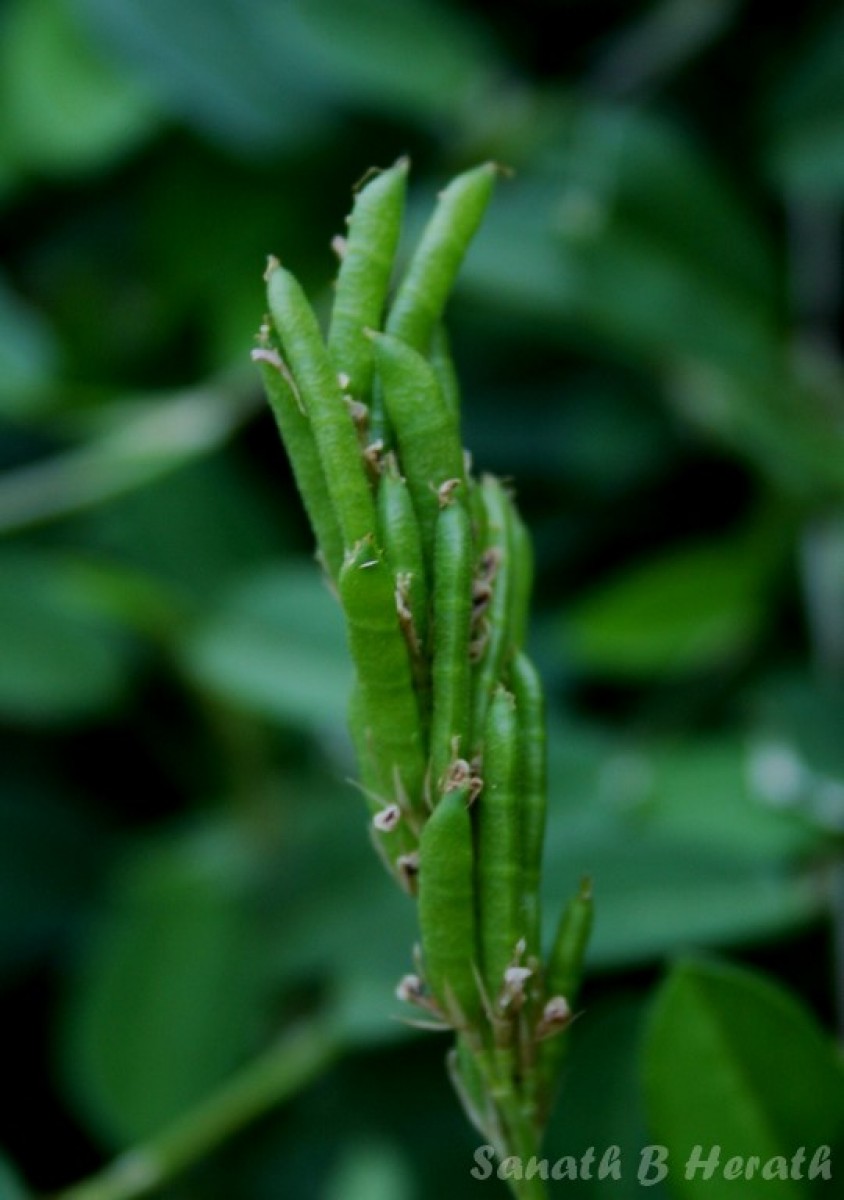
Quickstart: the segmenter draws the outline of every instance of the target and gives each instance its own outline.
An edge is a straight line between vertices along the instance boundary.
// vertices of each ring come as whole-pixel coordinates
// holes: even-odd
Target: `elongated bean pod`
[[[450,182],[440,195],[434,212],[425,228],[399,287],[387,319],[386,329],[422,353],[427,353],[434,328],[441,316],[468,247],[481,221],[491,196],[497,172],[495,164],[487,163],[463,173]]]
[[[471,669],[469,657],[472,611],[472,588],[474,569],[474,554],[471,522],[466,507],[452,498],[441,509],[437,520],[434,565],[433,620],[433,714],[430,741],[431,779],[432,797],[436,800],[449,764],[456,755],[467,757],[471,722]]]
[[[523,867],[522,908],[528,955],[538,956],[541,952],[540,891],[542,857],[546,819],[547,793],[547,758],[544,697],[542,683],[536,668],[527,656],[521,652],[514,660],[510,669],[510,684],[515,698],[518,723],[520,808],[521,812],[521,854]]]
[[[447,791],[423,828],[420,841],[420,870],[418,890],[418,913],[427,984],[443,1010],[457,1026],[478,1021],[481,1007],[475,972],[477,956],[472,831],[468,807],[468,788],[464,786]]]
[[[343,539],[344,549],[348,551],[375,531],[375,507],[360,455],[356,432],[313,312],[299,284],[291,274],[279,265],[270,264],[267,292],[271,315],[311,425],[322,465],[328,490]]]
[[[510,516],[508,527],[508,550],[510,558],[510,612],[508,618],[509,637],[505,652],[505,659],[517,654],[524,648],[527,634],[534,575],[533,549],[530,535],[516,507],[508,497]]]
[[[482,1137],[490,1137],[491,1098],[488,1083],[468,1042],[464,1035],[458,1035],[454,1048],[448,1053],[447,1064],[450,1077],[468,1118]],[[499,1134],[495,1140],[499,1145],[501,1139]]]
[[[356,679],[349,696],[347,718],[348,726],[354,749],[361,783],[370,813],[374,814],[385,804],[379,794],[381,784],[372,747],[371,731],[368,726],[363,694],[360,682]]]
[[[451,353],[448,335],[444,324],[441,320],[434,328],[430,346],[429,361],[437,379],[442,397],[450,411],[459,419],[461,406],[459,381]]]
[[[508,642],[512,587],[511,564],[511,546],[509,530],[511,508],[501,482],[493,476],[484,475],[478,489],[486,526],[481,558],[481,577],[487,581],[491,594],[481,629],[473,679],[473,737],[476,742],[483,736],[486,715],[493,691],[501,679]]]
[[[342,536],[331,501],[325,477],[310,422],[296,394],[295,386],[277,348],[272,342],[269,327],[263,326],[259,336],[259,345],[253,353],[253,359],[259,364],[266,393],[291,465],[296,483],[317,542],[318,550],[328,574],[336,580],[343,558]]]
[[[578,891],[566,904],[560,917],[546,970],[546,995],[550,999],[545,1011],[558,1004],[561,1014],[559,1027],[561,1031],[540,1041],[538,1047],[537,1082],[541,1110],[547,1112],[559,1083],[561,1066],[568,1048],[567,1028],[581,984],[585,956],[593,924],[593,907],[591,882],[584,878]]]
[[[363,709],[380,791],[385,800],[397,800],[419,813],[424,809],[425,758],[421,722],[413,686],[407,649],[399,624],[393,578],[388,566],[369,538],[347,554],[339,576],[338,589],[347,624],[347,636],[352,657],[357,669]]]
[[[486,545],[488,533],[487,524],[487,516],[481,484],[476,478],[470,476],[468,482],[469,509],[473,523],[473,529],[477,545],[482,548]]]
[[[421,355],[397,339],[385,334],[371,333],[388,416],[397,436],[402,468],[408,484],[421,530],[423,547],[429,571],[432,565],[436,523],[440,507],[438,490],[445,481],[455,479],[465,484],[465,466],[457,419],[444,403],[432,367]]]
[[[370,832],[373,843],[385,865],[404,889],[411,892],[415,891],[415,874],[407,870],[405,865],[418,850],[418,840],[409,823],[402,814],[392,827],[386,829],[377,820],[389,807],[379,795],[380,779],[372,739],[372,732],[368,724],[361,685],[356,682],[349,699],[348,724],[358,765],[362,790],[371,819]]]
[[[591,881],[584,878],[578,891],[566,904],[561,914],[546,970],[546,988],[548,995],[562,995],[571,1007],[575,1003],[583,975],[584,962],[593,923],[593,902]]]
[[[349,221],[349,230],[338,276],[328,336],[328,349],[336,372],[343,372],[349,379],[348,390],[355,399],[364,401],[368,398],[374,371],[372,345],[364,335],[364,328],[380,328],[388,291],[395,253],[400,234],[409,164],[405,158],[391,168],[377,175],[358,192]]]
[[[477,859],[477,884],[479,923],[479,940],[483,978],[491,998],[495,999],[501,992],[505,971],[514,959],[517,943],[524,933],[521,909],[521,847],[519,802],[517,782],[519,728],[513,695],[499,687],[492,699],[485,725],[483,747],[483,790],[475,804]]]
[[[389,564],[397,580],[406,579],[407,604],[414,634],[418,641],[418,654],[424,658],[428,637],[428,592],[420,529],[406,480],[401,475],[394,455],[388,454],[385,459],[379,484],[377,501],[380,538]]]

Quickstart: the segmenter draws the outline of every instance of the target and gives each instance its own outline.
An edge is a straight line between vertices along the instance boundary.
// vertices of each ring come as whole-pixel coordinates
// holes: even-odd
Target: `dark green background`
[[[840,352],[844,138],[844,12],[833,2],[793,6],[780,18],[761,0],[490,4],[416,0],[9,0],[0,13],[0,457],[0,717],[0,1040],[5,1112],[0,1143],[34,1190],[57,1191],[191,1105],[298,1019],[324,1019],[347,1047],[337,1065],[167,1191],[174,1198],[389,1200],[505,1194],[468,1178],[475,1141],[443,1079],[444,1040],[400,1027],[391,988],[410,963],[414,915],[371,856],[342,720],[349,675],[339,617],[313,566],[308,531],[248,354],[261,314],[264,257],[279,254],[325,313],[334,266],[330,248],[363,172],[409,153],[413,165],[408,241],[450,175],[489,156],[510,167],[465,267],[449,318],[465,401],[465,438],[478,466],[512,478],[538,550],[533,651],[549,686],[552,776],[546,895],[552,915],[584,871],[595,876],[598,922],[566,1091],[548,1144],[551,1156],[618,1142],[631,1165],[647,1142],[722,1141],[750,1154],[747,1112],[781,1153],[844,1129],[844,1086],[831,1041],[844,988],[834,935],[844,924],[844,378]],[[621,1184],[570,1184],[572,1195],[638,1196],[632,1164]],[[719,1200],[723,1184],[688,1190],[672,1176],[672,1196]],[[725,957],[766,974],[778,989],[715,964]],[[759,1196],[809,1196],[803,1184],[769,1185]]]

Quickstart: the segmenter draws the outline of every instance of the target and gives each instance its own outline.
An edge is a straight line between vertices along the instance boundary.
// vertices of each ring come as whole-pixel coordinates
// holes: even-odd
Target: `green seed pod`
[[[472,587],[474,568],[474,550],[470,518],[463,504],[451,500],[442,507],[437,520],[435,545],[433,611],[433,711],[430,746],[432,796],[436,802],[449,764],[456,755],[468,757],[471,715],[471,672],[469,653],[472,611]]]
[[[347,555],[339,576],[338,589],[347,624],[347,637],[359,679],[363,710],[380,795],[386,802],[395,800],[420,813],[424,812],[425,759],[421,724],[406,645],[400,629],[396,607],[395,586],[390,569],[369,538]]]
[[[438,322],[432,335],[429,359],[433,371],[437,379],[441,395],[449,410],[459,419],[461,406],[459,380],[451,354],[448,335],[444,323]]]
[[[434,328],[441,318],[449,295],[468,247],[481,221],[491,196],[497,172],[495,164],[487,163],[463,173],[452,180],[440,195],[437,206],[423,233],[402,280],[388,316],[386,330],[423,354],[427,353]]]
[[[360,455],[356,432],[313,312],[298,282],[288,271],[276,264],[271,264],[268,275],[268,301],[273,320],[298,390],[311,424],[333,508],[342,534],[344,547],[347,552],[375,531],[375,508]]]
[[[549,996],[562,995],[573,1008],[582,979],[585,956],[593,924],[593,902],[591,881],[584,878],[578,892],[568,901],[561,915],[546,970],[546,991]]]
[[[548,1026],[547,1013],[557,1004],[560,1010],[558,1021],[551,1023],[551,1034],[539,1042],[536,1080],[541,1114],[547,1115],[558,1085],[562,1064],[568,1048],[567,1029],[582,980],[584,961],[593,923],[593,908],[591,882],[584,878],[577,894],[568,901],[561,914],[545,975],[547,1003],[543,1023]]]
[[[349,376],[348,392],[357,400],[366,400],[369,396],[374,370],[372,345],[364,335],[364,328],[380,328],[389,286],[395,253],[400,234],[409,164],[404,158],[392,168],[376,175],[358,192],[349,221],[349,231],[338,276],[328,336],[328,348],[335,370]]]
[[[371,732],[368,726],[362,690],[359,680],[356,679],[349,696],[347,718],[350,735],[355,752],[360,780],[370,814],[374,815],[383,805],[383,799],[379,796],[380,781],[371,743]]]
[[[508,528],[508,549],[511,565],[510,612],[508,619],[509,641],[505,653],[507,659],[523,650],[527,634],[534,575],[533,549],[530,535],[516,508],[508,498],[510,517]]]
[[[425,566],[419,526],[406,480],[401,475],[394,455],[388,454],[385,458],[378,489],[377,503],[381,543],[395,578],[407,580],[407,604],[415,636],[418,641],[418,656],[424,660],[428,634],[428,595]]]
[[[461,1101],[465,1113],[479,1134],[486,1139],[490,1136],[490,1112],[491,1098],[487,1080],[465,1036],[458,1035],[455,1046],[450,1050],[447,1059],[447,1067],[451,1081]]]
[[[397,437],[402,467],[410,490],[421,531],[426,564],[432,564],[436,523],[440,505],[438,493],[443,482],[456,478],[465,484],[464,460],[457,420],[444,403],[432,369],[421,355],[395,338],[385,334],[371,333],[375,348],[377,367],[382,386],[387,413]]]
[[[367,723],[363,694],[360,685],[356,682],[349,699],[348,724],[358,764],[361,786],[370,816],[370,834],[376,850],[387,868],[405,890],[415,893],[415,878],[403,866],[418,852],[418,840],[409,823],[403,816],[390,828],[384,828],[378,818],[384,815],[387,807],[379,797],[380,778],[372,744],[371,731]]]
[[[491,589],[491,596],[478,632],[473,683],[473,736],[476,742],[483,736],[484,724],[492,693],[502,677],[507,647],[509,643],[512,587],[510,527],[511,507],[501,482],[493,476],[485,475],[479,485],[479,501],[483,508],[485,532],[481,555],[480,582],[486,582]]]
[[[474,535],[477,546],[482,547],[486,545],[488,533],[487,526],[487,517],[481,485],[478,480],[470,476],[468,482],[469,511],[472,518]]]
[[[519,734],[519,788],[520,792],[523,880],[523,916],[528,956],[539,956],[541,952],[540,891],[542,857],[546,819],[547,765],[544,700],[542,683],[536,668],[523,652],[515,658],[510,669],[510,684],[515,697]]]
[[[272,343],[269,327],[263,326],[259,336],[259,344],[252,357],[259,365],[268,399],[292,468],[297,487],[315,535],[320,556],[329,575],[335,580],[342,563],[343,545],[341,533],[330,499],[325,477],[310,422],[296,394],[295,386],[277,349]]]
[[[460,1027],[478,1021],[482,1009],[475,975],[476,949],[475,900],[473,882],[473,854],[471,821],[467,806],[468,787],[459,787],[445,794],[425,825],[420,840],[420,869],[418,889],[419,924],[428,986],[444,1012]]]
[[[524,933],[521,909],[521,848],[519,802],[517,782],[519,728],[513,696],[500,687],[492,698],[484,730],[483,757],[483,789],[475,805],[476,827],[479,940],[483,976],[490,998],[494,1001],[501,993],[505,970],[513,963],[517,944]]]

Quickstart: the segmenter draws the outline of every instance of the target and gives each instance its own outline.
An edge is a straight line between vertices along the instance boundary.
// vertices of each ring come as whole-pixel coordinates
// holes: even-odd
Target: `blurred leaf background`
[[[469,1173],[474,1145],[442,1073],[443,1042],[400,1026],[391,988],[410,963],[414,912],[391,888],[370,851],[343,718],[349,674],[339,616],[312,563],[310,537],[248,353],[263,307],[261,274],[267,253],[281,255],[325,312],[334,268],[329,247],[366,168],[412,156],[411,240],[436,190],[456,171],[488,156],[512,167],[468,260],[449,316],[465,404],[465,439],[479,466],[513,478],[539,554],[533,648],[549,687],[552,774],[546,896],[556,909],[584,871],[594,875],[599,912],[584,1005],[549,1153],[706,1140],[707,1131],[744,1151],[748,1128],[724,1135],[719,1073],[738,1044],[749,1091],[735,1103],[765,1126],[769,1154],[809,1138],[806,1111],[781,1101],[784,1077],[823,1101],[830,1142],[844,1130],[844,1084],[831,1040],[844,1017],[844,376],[840,350],[844,173],[844,19],[839,5],[815,1],[777,14],[759,0],[529,0],[520,6],[471,0],[209,0],[191,7],[154,0],[9,0],[0,13],[0,457],[0,702],[3,778],[0,812],[0,1037],[6,1094],[0,1197],[61,1189],[198,1102],[286,1029],[318,1019],[336,1050],[283,1104],[166,1189],[168,1197],[340,1199],[478,1195]],[[677,1089],[677,1063],[716,1084]],[[720,1197],[670,1180],[653,1194]],[[801,1049],[782,1063],[763,1052],[777,1038]],[[598,1194],[599,1181],[567,1184],[576,1196]],[[636,1193],[632,1169],[613,1194]]]

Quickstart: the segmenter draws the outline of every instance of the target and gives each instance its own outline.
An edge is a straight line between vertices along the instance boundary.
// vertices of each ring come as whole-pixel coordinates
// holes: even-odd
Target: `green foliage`
[[[408,1200],[413,1194],[413,1185],[406,1165],[401,1156],[393,1147],[375,1144],[350,1150],[335,1170],[327,1189],[326,1200]]]
[[[24,551],[8,551],[3,555],[0,576],[0,621],[5,632],[0,653],[0,711],[6,719],[27,724],[53,723],[90,717],[120,703],[130,675],[129,645],[118,626],[94,608],[79,585],[73,560],[51,552]]]
[[[546,903],[558,912],[584,871],[592,877],[599,902],[589,960],[606,967],[656,958],[695,945],[740,944],[790,931],[822,911],[814,874],[803,865],[816,842],[810,829],[792,812],[774,809],[755,780],[748,781],[752,760],[741,743],[708,738],[691,745],[654,744],[634,750],[619,748],[581,728],[569,728],[563,741],[552,738],[550,770],[551,788],[545,861],[556,868],[545,873]]]
[[[0,284],[0,383],[0,409],[5,417],[19,415],[25,416],[39,409],[56,365],[56,345],[47,325],[37,312],[26,306],[10,289],[3,280]]]
[[[689,671],[717,670],[748,651],[760,633],[765,614],[766,587],[771,581],[766,562],[756,560],[745,545],[729,546],[722,541],[716,545],[685,548],[654,561],[642,563],[626,575],[585,598],[567,618],[571,653],[595,672],[631,678],[681,675]]]
[[[132,150],[138,142],[149,136],[157,123],[157,111],[143,90],[100,55],[72,19],[72,5],[65,0],[49,0],[48,4],[18,0],[5,15],[4,34],[0,61],[8,153],[22,170],[54,174],[87,172]]]
[[[818,1146],[838,1147],[844,1132],[844,1071],[832,1043],[805,1010],[788,993],[759,976],[734,967],[692,962],[677,965],[657,996],[644,1049],[644,1074],[651,1124],[656,1138],[684,1163],[690,1160],[694,1147],[719,1147],[722,1166],[735,1155],[745,1161],[756,1155],[763,1164],[779,1155],[789,1165],[800,1148],[809,1148],[800,1181],[769,1178],[756,1184],[774,1196],[801,1197],[819,1193],[823,1181],[806,1182],[808,1164]],[[725,1196],[732,1194],[736,1182],[717,1173],[706,1179],[702,1170],[676,1172],[671,1190],[680,1197]]]
[[[93,821],[74,796],[48,775],[25,780],[12,771],[5,781],[4,793],[0,803],[0,979],[13,982],[54,953],[55,947],[83,926],[90,906],[95,900],[106,857],[114,851],[114,840]]]
[[[765,120],[768,131],[768,154],[772,172],[780,183],[795,194],[828,199],[840,198],[844,178],[841,166],[841,150],[844,143],[844,87],[841,79],[840,66],[844,42],[844,23],[841,13],[834,10],[822,17],[802,40],[799,57],[776,83]]]
[[[212,691],[228,704],[237,705],[251,713],[297,727],[330,730],[343,724],[352,675],[348,662],[342,623],[337,607],[317,572],[308,565],[296,563],[282,569],[272,566],[240,578],[233,588],[221,592],[205,616],[193,628],[183,647],[185,667],[202,687]]]
[[[4,1157],[0,1157],[0,1197],[4,1200],[26,1200],[27,1194],[17,1175]]]
[[[258,951],[257,906],[250,902],[260,864],[247,845],[239,845],[231,830],[209,828],[148,849],[123,875],[116,887],[110,922],[103,928],[76,992],[67,1028],[66,1068],[70,1085],[96,1126],[117,1145],[130,1144],[155,1132],[222,1081],[256,1044],[265,965]]]

